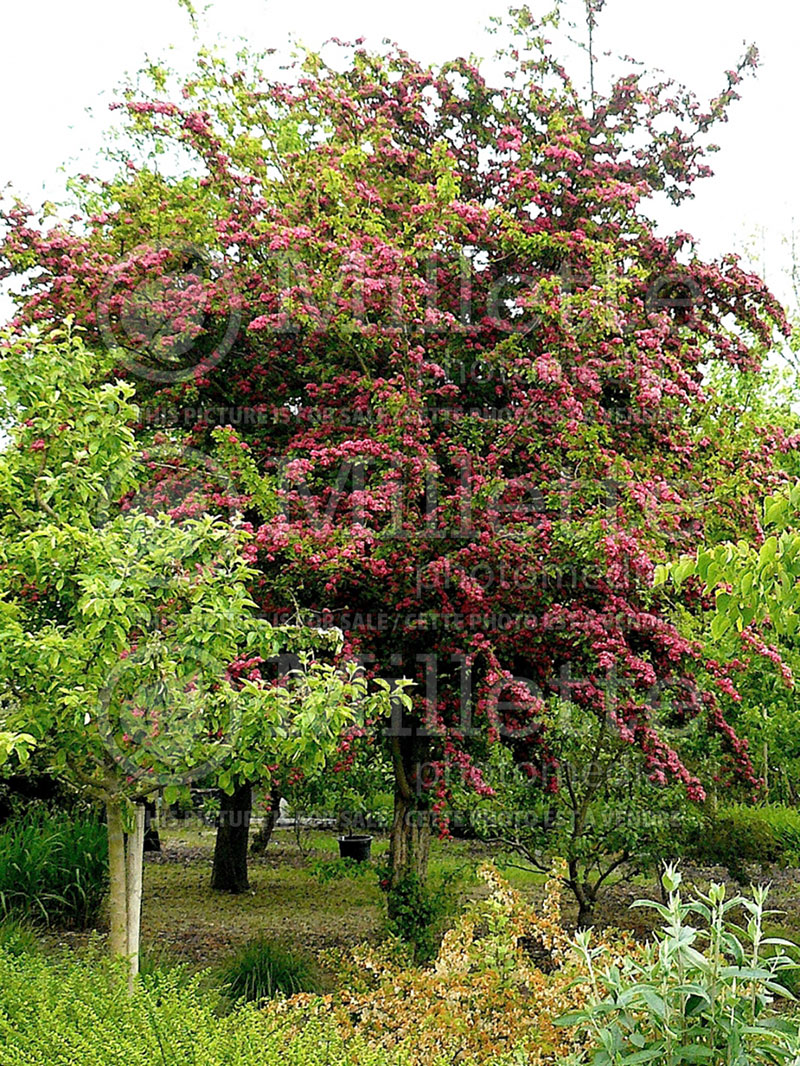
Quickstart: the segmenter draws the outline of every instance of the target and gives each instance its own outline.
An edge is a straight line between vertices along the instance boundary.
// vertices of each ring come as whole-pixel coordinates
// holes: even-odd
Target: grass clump
[[[84,930],[96,925],[108,885],[108,852],[106,827],[90,814],[69,816],[61,812],[39,809],[5,823],[0,831],[0,920],[12,919]]]
[[[313,993],[319,991],[320,985],[319,975],[311,961],[303,955],[290,950],[277,943],[262,938],[246,944],[221,968],[219,984],[223,999],[229,1005],[246,1002],[257,1004],[276,997],[288,997],[301,992]]]

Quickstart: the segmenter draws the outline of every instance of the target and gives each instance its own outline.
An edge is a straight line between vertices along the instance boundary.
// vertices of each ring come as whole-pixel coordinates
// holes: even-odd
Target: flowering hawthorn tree
[[[243,497],[255,602],[275,620],[299,616],[343,629],[346,654],[361,656],[369,673],[416,680],[413,708],[397,706],[391,727],[375,726],[376,741],[389,747],[396,775],[391,880],[424,873],[431,821],[443,826],[453,785],[488,791],[479,768],[488,743],[503,741],[539,788],[557,790],[563,775],[548,739],[549,705],[570,703],[608,723],[604,733],[637,753],[652,783],[681,783],[690,799],[703,800],[705,787],[674,738],[691,724],[718,736],[732,770],[756,786],[746,745],[728,725],[712,681],[701,687],[702,649],[672,626],[652,585],[654,565],[692,546],[711,522],[716,536],[748,534],[756,527],[759,490],[780,479],[770,458],[785,440],[737,454],[705,435],[703,365],[716,361],[754,370],[786,319],[761,280],[742,271],[735,256],[704,263],[687,233],[657,236],[645,206],[657,194],[679,204],[709,171],[705,135],[726,117],[742,77],[757,64],[751,49],[705,108],[689,91],[633,68],[586,101],[543,35],[558,28],[557,12],[538,21],[524,8],[513,13],[504,77],[492,82],[471,59],[426,68],[402,51],[370,52],[360,43],[341,45],[334,61],[305,53],[283,82],[262,74],[269,57],[242,54],[234,65],[203,51],[195,72],[173,90],[166,71],[151,66],[117,105],[127,134],[120,176],[108,182],[82,176],[72,187],[80,206],[71,220],[53,225],[18,203],[5,210],[5,273],[28,274],[19,293],[19,322],[49,321],[69,312],[86,327],[88,343],[111,347],[121,367],[148,380],[151,411],[137,429],[147,435],[155,417],[184,428],[194,448],[220,442]]]

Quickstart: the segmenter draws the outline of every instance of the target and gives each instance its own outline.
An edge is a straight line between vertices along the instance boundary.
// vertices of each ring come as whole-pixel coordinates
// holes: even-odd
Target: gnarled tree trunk
[[[394,888],[411,874],[424,883],[427,873],[431,833],[430,813],[419,785],[422,763],[423,745],[412,737],[396,737],[392,738],[393,761],[395,774],[394,801],[394,815],[390,840],[389,863],[389,888]],[[393,918],[391,894],[389,900],[389,916]]]
[[[211,887],[216,890],[239,894],[249,891],[247,859],[249,829],[252,810],[252,784],[245,783],[236,787],[232,795],[220,792],[220,810],[217,819],[217,831],[213,861]]]

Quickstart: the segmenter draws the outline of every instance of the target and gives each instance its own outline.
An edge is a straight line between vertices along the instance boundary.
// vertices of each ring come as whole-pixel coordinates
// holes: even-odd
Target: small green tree
[[[724,541],[715,545],[701,545],[694,555],[684,555],[676,562],[656,568],[654,579],[656,586],[670,581],[679,587],[690,579],[697,579],[704,593],[712,597],[709,637],[720,654],[732,658],[741,648],[742,640],[783,667],[785,682],[792,686],[793,680],[777,649],[764,643],[760,635],[767,628],[777,640],[791,646],[796,644],[800,633],[800,532],[797,517],[800,506],[800,482],[783,487],[764,501],[759,533],[753,540]]]
[[[530,765],[515,763],[510,753],[498,748],[492,754],[492,764],[487,776],[497,797],[476,802],[465,793],[463,818],[478,837],[503,849],[540,873],[549,873],[557,856],[565,862],[562,880],[578,904],[577,924],[581,927],[591,924],[598,898],[622,878],[656,869],[661,861],[677,857],[692,828],[702,821],[698,805],[686,803],[680,787],[668,781],[659,784],[646,778],[630,745],[614,734],[611,723],[564,702],[558,710],[558,743],[553,747],[559,762],[559,787],[548,794],[537,788]],[[705,739],[698,729],[699,744]]]
[[[330,637],[294,627],[274,627],[258,615],[247,588],[253,576],[242,555],[246,533],[209,513],[197,499],[192,514],[170,512],[166,498],[144,492],[153,459],[136,444],[131,427],[138,415],[131,384],[101,380],[106,369],[68,327],[46,337],[6,335],[0,354],[0,411],[8,441],[0,457],[0,719],[4,748],[23,752],[34,741],[48,750],[52,770],[107,807],[109,840],[111,952],[130,958],[130,981],[137,973],[142,876],[143,799],[160,787],[175,791],[195,778],[212,776],[227,790],[238,771],[257,778],[270,762],[319,765],[334,748],[339,732],[363,711],[379,714],[389,686],[366,701],[366,683],[355,667],[339,668],[313,659],[315,647],[330,645]],[[300,668],[278,685],[238,673],[233,666],[245,656],[269,659],[289,645],[303,653]]]
[[[669,565],[656,567],[655,585],[673,584],[678,590],[692,589],[699,609],[695,617],[681,611],[685,629],[702,642],[710,670],[736,710],[732,719],[738,730],[758,745],[762,796],[772,795],[769,789],[790,800],[796,795],[796,764],[798,744],[793,691],[800,660],[800,529],[800,482],[790,482],[765,499],[753,538],[707,543]]]
[[[678,586],[692,576],[699,577],[705,590],[716,594],[711,634],[716,640],[742,632],[750,627],[768,623],[779,637],[794,638],[800,629],[800,587],[796,584],[800,574],[800,531],[797,527],[797,516],[800,509],[800,482],[784,489],[764,500],[761,543],[743,540],[699,548],[695,556],[685,556],[670,566],[657,567],[655,583],[663,583],[670,579]]]

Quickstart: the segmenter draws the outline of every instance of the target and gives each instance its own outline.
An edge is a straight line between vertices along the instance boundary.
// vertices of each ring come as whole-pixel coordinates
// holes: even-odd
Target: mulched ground
[[[309,864],[332,856],[323,852],[311,851],[305,857],[287,834],[277,834],[264,855],[249,858],[250,892],[242,895],[230,895],[209,890],[213,844],[189,845],[174,841],[164,842],[161,853],[147,854],[142,929],[146,950],[154,948],[197,965],[211,965],[247,941],[262,936],[291,945],[313,955],[326,948],[344,947],[368,940],[377,940],[383,934],[382,897],[373,876],[322,883],[313,876]]]

